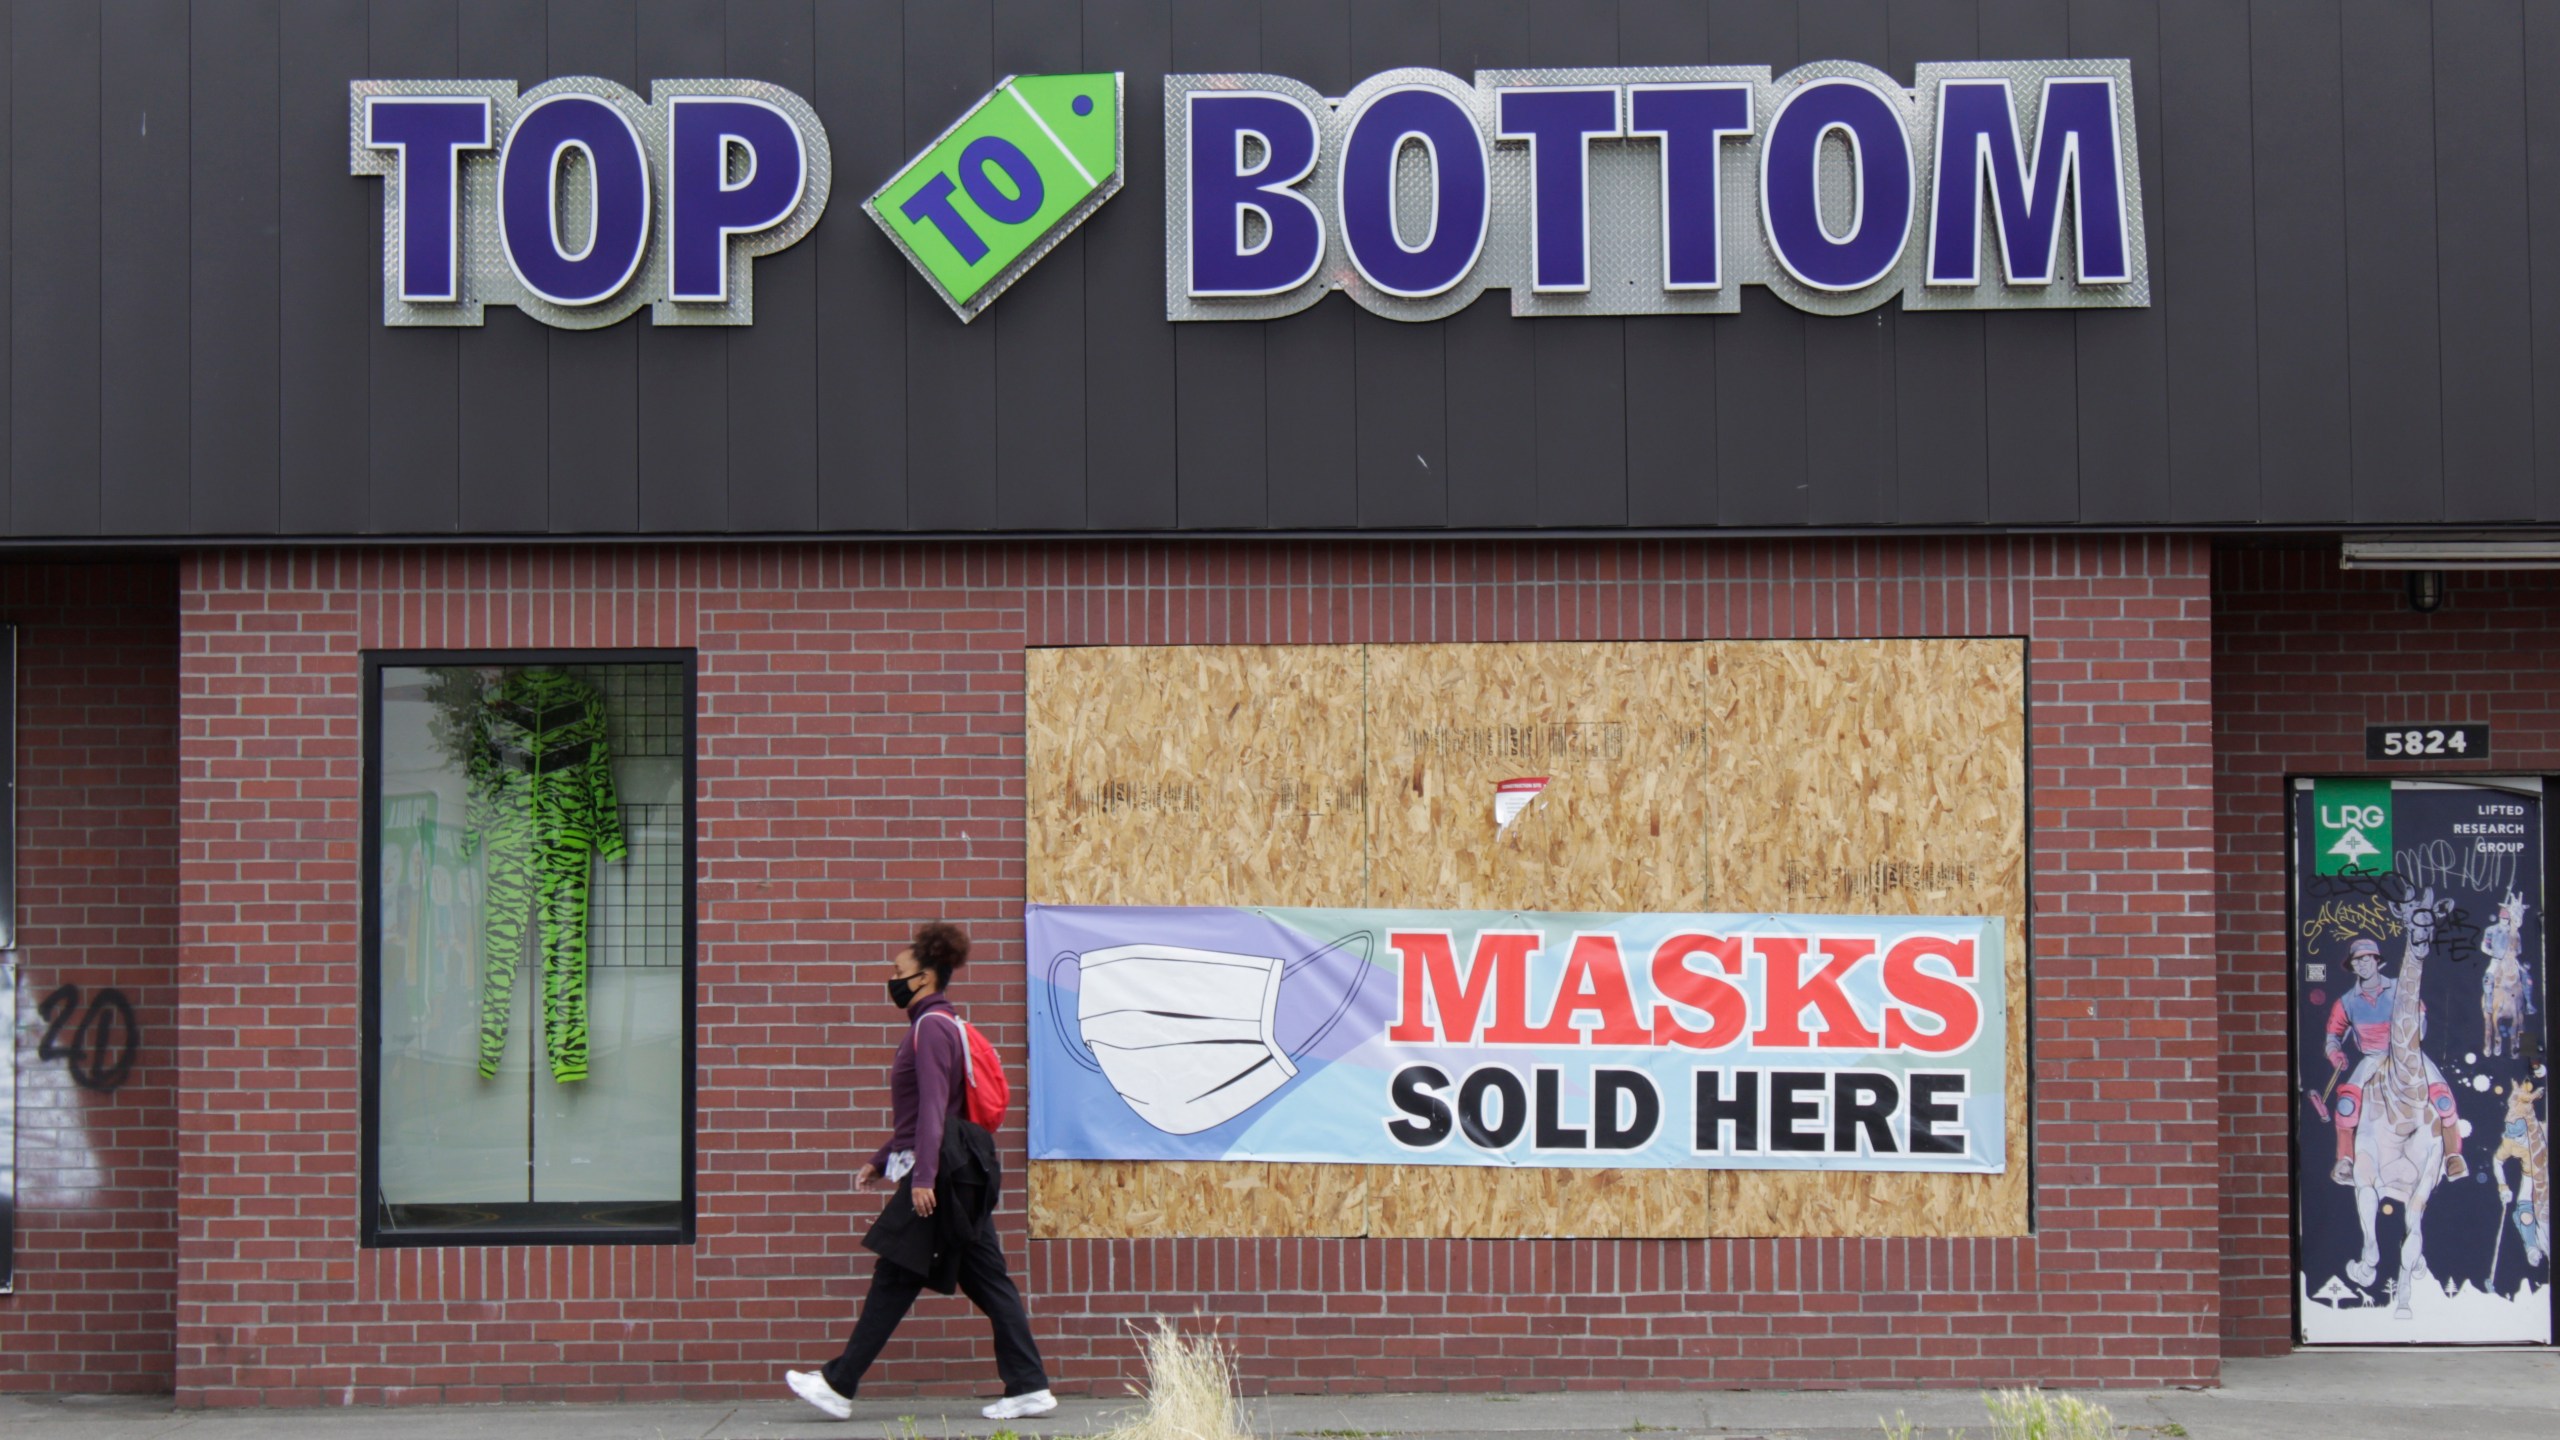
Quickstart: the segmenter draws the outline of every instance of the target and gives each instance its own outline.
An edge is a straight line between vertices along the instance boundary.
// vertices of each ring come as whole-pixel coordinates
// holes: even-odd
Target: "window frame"
[[[366,650],[361,652],[360,885],[360,1174],[357,1201],[361,1248],[557,1245],[692,1245],[697,1234],[698,926],[698,789],[699,730],[698,651],[688,648],[487,648],[448,650]],[[683,1063],[680,1126],[682,1196],[679,1221],[674,1225],[641,1227],[526,1225],[457,1230],[388,1230],[380,1224],[381,1056],[381,867],[382,682],[385,669],[444,666],[587,666],[617,664],[675,664],[681,668],[683,709],[682,978]]]

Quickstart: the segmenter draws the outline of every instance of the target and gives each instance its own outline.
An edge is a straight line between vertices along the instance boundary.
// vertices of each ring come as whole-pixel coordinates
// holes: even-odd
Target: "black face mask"
[[[921,974],[915,976],[897,977],[886,982],[888,998],[894,1006],[902,1010],[906,1009],[915,997],[915,993],[921,979]]]

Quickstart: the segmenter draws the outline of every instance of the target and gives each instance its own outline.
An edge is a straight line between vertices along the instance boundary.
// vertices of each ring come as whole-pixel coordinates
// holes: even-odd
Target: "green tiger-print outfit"
[[[582,1081],[588,1074],[587,969],[591,859],[618,860],[625,856],[601,700],[590,687],[556,670],[535,669],[515,672],[490,695],[477,715],[467,768],[469,807],[463,855],[485,849],[484,964],[479,1074],[494,1078],[505,1046],[516,976],[529,915],[539,908],[545,1049],[556,1082]]]

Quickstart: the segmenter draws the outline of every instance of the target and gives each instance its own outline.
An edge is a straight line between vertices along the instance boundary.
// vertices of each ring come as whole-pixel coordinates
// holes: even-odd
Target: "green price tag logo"
[[[2355,873],[2378,874],[2392,869],[2392,791],[2388,780],[2344,779],[2313,782],[2315,874],[2325,876]]]
[[[868,200],[865,208],[965,323],[973,318],[1121,187],[1121,74],[1109,73],[1007,77]]]

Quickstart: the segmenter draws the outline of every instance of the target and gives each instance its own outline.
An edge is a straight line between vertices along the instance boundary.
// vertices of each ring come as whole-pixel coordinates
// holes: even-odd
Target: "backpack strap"
[[[959,1027],[961,1034],[961,1049],[964,1065],[964,1089],[973,1082],[973,1063],[970,1051],[968,1025],[955,1014],[947,1010],[928,1012],[926,1018],[937,1016],[947,1019]]]

